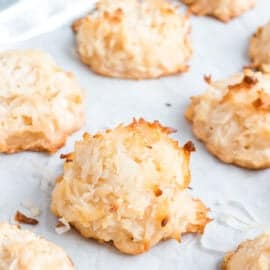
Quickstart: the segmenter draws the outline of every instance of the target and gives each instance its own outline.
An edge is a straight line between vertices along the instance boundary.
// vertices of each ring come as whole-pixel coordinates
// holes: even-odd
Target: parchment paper
[[[87,123],[81,131],[70,137],[66,146],[54,155],[49,155],[32,152],[9,155],[0,155],[0,221],[11,221],[17,209],[29,214],[22,206],[22,202],[30,201],[41,209],[40,224],[34,227],[22,226],[33,230],[64,248],[70,256],[79,270],[93,269],[98,270],[133,270],[144,269],[159,270],[163,269],[210,270],[219,269],[219,264],[225,251],[232,249],[241,241],[268,229],[270,225],[270,183],[269,170],[259,171],[250,171],[223,164],[207,152],[202,144],[192,135],[190,126],[182,116],[189,101],[189,97],[205,90],[206,86],[202,78],[204,74],[212,74],[213,79],[220,79],[239,71],[248,63],[247,48],[249,38],[256,28],[270,20],[270,1],[260,0],[256,9],[226,24],[204,17],[192,17],[191,21],[193,30],[192,35],[194,50],[190,71],[185,74],[157,80],[134,81],[105,78],[92,74],[78,59],[74,51],[74,36],[68,26],[23,43],[2,46],[0,49],[13,48],[38,48],[49,52],[61,66],[70,71],[74,72],[87,94]],[[199,196],[213,211],[212,215],[217,220],[209,225],[203,238],[190,236],[183,237],[182,243],[167,241],[160,244],[147,253],[136,257],[122,255],[110,246],[99,244],[91,240],[86,240],[73,230],[63,235],[55,234],[56,218],[49,212],[50,194],[54,179],[62,172],[63,161],[59,159],[59,155],[72,150],[74,141],[80,138],[84,131],[93,132],[116,125],[122,122],[130,122],[133,117],[143,117],[148,120],[160,120],[163,124],[179,129],[174,136],[183,144],[192,138],[198,150],[193,154],[191,162],[192,184],[194,196]],[[170,103],[170,108],[165,104]]]

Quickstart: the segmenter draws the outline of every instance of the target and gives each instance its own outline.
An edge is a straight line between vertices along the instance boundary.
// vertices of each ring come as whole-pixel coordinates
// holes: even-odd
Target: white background
[[[66,146],[55,154],[49,155],[38,153],[24,153],[9,155],[0,155],[0,221],[11,221],[14,214],[18,209],[28,213],[20,204],[25,201],[30,200],[41,209],[40,224],[34,227],[22,226],[33,230],[64,248],[70,256],[79,270],[94,269],[99,270],[168,269],[207,270],[218,269],[224,252],[234,248],[239,241],[255,235],[259,232],[270,228],[270,183],[269,170],[259,171],[250,171],[223,164],[208,153],[200,142],[193,137],[190,126],[182,116],[189,101],[189,97],[205,90],[206,86],[202,78],[204,74],[212,74],[214,79],[220,79],[239,71],[249,62],[247,54],[248,40],[257,27],[270,20],[270,1],[260,0],[256,9],[226,24],[207,17],[192,17],[191,21],[193,30],[192,35],[194,50],[190,71],[184,74],[157,80],[134,81],[105,78],[92,74],[77,58],[74,49],[74,37],[68,25],[56,31],[19,44],[7,45],[0,49],[13,48],[38,48],[49,52],[63,68],[74,73],[87,93],[87,123],[81,131],[70,137]],[[212,210],[217,220],[208,226],[204,238],[185,236],[181,245],[175,241],[167,241],[160,244],[147,253],[136,257],[122,255],[110,246],[101,245],[91,240],[84,240],[75,230],[59,236],[54,232],[56,220],[49,210],[51,188],[43,190],[46,183],[51,182],[61,173],[63,162],[58,155],[72,150],[74,141],[79,138],[84,131],[93,132],[125,122],[130,122],[133,117],[142,117],[148,120],[159,120],[164,124],[178,129],[178,133],[173,136],[183,144],[191,138],[197,147],[197,152],[192,155],[191,165],[193,193],[201,198]],[[167,107],[164,103],[171,103],[172,107]],[[239,221],[232,217],[237,215]],[[247,226],[242,223],[246,220]]]

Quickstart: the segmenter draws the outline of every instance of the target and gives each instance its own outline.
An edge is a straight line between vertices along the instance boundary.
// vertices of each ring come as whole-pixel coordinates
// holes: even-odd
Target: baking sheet
[[[250,171],[221,163],[207,152],[201,143],[193,137],[190,126],[182,116],[191,96],[200,93],[207,87],[202,78],[204,74],[212,74],[214,79],[223,78],[241,70],[242,66],[248,64],[247,47],[249,38],[256,28],[270,20],[270,1],[260,0],[256,9],[227,24],[205,17],[192,17],[191,21],[193,29],[192,36],[194,48],[194,53],[189,73],[157,80],[134,81],[105,78],[93,74],[78,60],[74,52],[74,36],[68,26],[23,43],[2,46],[0,49],[13,48],[38,48],[49,52],[62,67],[75,73],[87,95],[87,122],[81,131],[70,137],[66,146],[54,155],[47,155],[39,153],[24,153],[9,155],[0,155],[0,182],[1,186],[0,201],[0,221],[11,221],[17,209],[29,214],[23,207],[22,202],[30,201],[41,209],[40,224],[34,227],[22,226],[33,230],[64,248],[73,260],[77,269],[83,270],[90,269],[102,270],[147,269],[155,270],[162,269],[176,269],[203,270],[218,269],[224,251],[228,251],[240,241],[270,228],[270,187],[269,170],[259,171]],[[107,245],[101,245],[91,240],[86,240],[73,230],[61,236],[55,233],[56,220],[49,210],[51,188],[54,180],[62,171],[63,161],[59,159],[59,155],[72,150],[74,141],[80,138],[84,131],[93,132],[116,125],[122,122],[130,122],[133,117],[142,117],[148,120],[160,120],[163,124],[179,129],[175,136],[183,145],[188,139],[193,139],[198,151],[193,154],[191,162],[193,196],[199,196],[213,211],[212,215],[216,217],[216,221],[209,225],[203,238],[190,236],[184,236],[181,244],[173,240],[161,243],[145,254],[133,257],[120,254],[114,248]],[[170,103],[170,108],[165,104]]]

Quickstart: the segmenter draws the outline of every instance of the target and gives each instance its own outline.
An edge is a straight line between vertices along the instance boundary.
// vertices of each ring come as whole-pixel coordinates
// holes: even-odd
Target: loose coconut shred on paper
[[[61,234],[63,234],[69,231],[70,231],[71,228],[69,224],[64,218],[60,218],[58,221],[58,222],[55,228],[56,233]]]
[[[20,223],[31,225],[36,225],[40,222],[37,219],[29,217],[19,211],[17,211],[15,215],[15,219],[14,217],[15,221],[16,221]]]

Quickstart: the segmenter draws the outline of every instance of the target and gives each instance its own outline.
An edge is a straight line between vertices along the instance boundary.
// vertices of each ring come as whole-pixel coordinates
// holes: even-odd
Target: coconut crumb
[[[212,76],[210,75],[204,75],[204,80],[207,84],[211,84],[212,82]]]
[[[188,141],[184,146],[184,150],[188,151],[189,152],[195,152],[196,150],[195,146],[192,141]]]
[[[55,230],[57,234],[63,234],[69,231],[70,231],[71,228],[69,224],[64,218],[60,218],[58,221],[58,223],[56,225]]]
[[[36,225],[40,222],[37,219],[29,217],[18,211],[17,211],[15,215],[15,219],[14,217],[15,221],[16,221],[20,223],[31,225]]]

